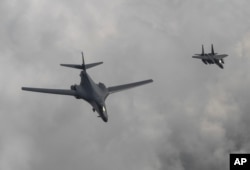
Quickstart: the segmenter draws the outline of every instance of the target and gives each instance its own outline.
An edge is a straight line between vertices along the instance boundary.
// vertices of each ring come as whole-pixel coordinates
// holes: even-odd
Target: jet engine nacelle
[[[100,81],[98,85],[101,89],[106,90],[106,86],[102,83]]]
[[[204,59],[202,59],[202,62],[205,64],[207,64],[207,61]]]
[[[76,91],[77,90],[76,87],[78,85],[72,85],[71,84],[70,89]],[[76,99],[80,99],[80,97],[76,96],[75,97]]]
[[[72,90],[76,90],[76,85],[71,85],[70,89]]]

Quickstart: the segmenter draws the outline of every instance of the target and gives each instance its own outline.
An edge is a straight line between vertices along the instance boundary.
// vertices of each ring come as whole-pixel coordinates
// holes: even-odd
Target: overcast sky
[[[108,0],[104,1],[96,0],[56,0],[52,1],[46,0],[0,0],[0,87],[1,91],[0,124],[0,170],[76,170],[88,169],[117,170],[196,170],[229,169],[229,153],[250,153],[250,115],[249,110],[250,58],[250,2],[246,0],[188,0]],[[77,100],[72,97],[34,93],[21,91],[22,86],[66,89],[80,82],[79,70],[60,67],[60,63],[81,63],[81,50],[85,51],[85,63],[104,61],[103,65],[87,70],[96,82],[102,82],[109,86],[132,82],[152,78],[155,83],[109,96],[106,103],[110,122],[105,123],[92,112],[91,106],[82,100]],[[212,42],[216,52],[228,54],[223,70],[215,65],[204,65],[200,60],[190,58],[195,53],[201,53],[201,44],[204,44],[206,52],[210,52]]]

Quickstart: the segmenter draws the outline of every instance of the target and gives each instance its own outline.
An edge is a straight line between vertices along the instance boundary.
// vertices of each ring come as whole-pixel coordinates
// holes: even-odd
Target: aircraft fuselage
[[[83,51],[82,54],[82,63],[81,65],[77,64],[61,64],[61,66],[73,68],[80,69],[82,70],[80,75],[81,79],[81,81],[79,85],[71,85],[70,89],[54,89],[42,88],[26,87],[22,87],[22,90],[34,92],[36,92],[54,94],[62,95],[73,96],[77,99],[82,99],[89,103],[92,107],[92,110],[97,112],[104,122],[108,122],[108,116],[105,101],[106,99],[110,94],[129,89],[143,85],[153,82],[153,80],[151,79],[136,82],[125,84],[107,87],[102,83],[96,84],[87,73],[86,69],[96,66],[103,63],[104,62],[99,62],[95,63],[85,64],[84,60]]]
[[[223,58],[229,56],[226,54],[218,54],[214,52],[213,43],[211,46],[211,53],[204,53],[204,48],[202,44],[202,53],[200,54],[194,54],[196,55],[192,57],[194,58],[201,59],[203,63],[207,65],[208,64],[215,64],[219,66],[219,67],[223,69],[223,66],[224,62]]]
[[[224,61],[223,59],[216,59],[214,56],[216,55],[209,54],[204,55],[207,57],[203,59],[202,60],[204,64],[205,64],[209,63],[207,64],[215,64],[219,66],[219,67],[223,69],[223,65]]]
[[[105,99],[106,99],[108,95],[108,91],[104,84],[102,83],[100,83],[97,85],[86,72],[82,71],[80,75],[81,77],[81,81],[80,85],[75,85],[75,89],[71,89],[76,91],[78,95],[77,99],[82,99],[88,102],[93,108],[92,110],[97,112],[104,122],[107,122],[108,120],[107,109],[106,110]]]

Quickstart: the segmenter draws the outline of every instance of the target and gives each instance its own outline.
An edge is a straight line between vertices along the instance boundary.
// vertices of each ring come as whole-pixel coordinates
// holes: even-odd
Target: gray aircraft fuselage
[[[202,53],[200,54],[194,54],[196,55],[192,57],[194,58],[201,59],[204,64],[214,64],[218,65],[221,69],[225,68],[223,66],[224,62],[224,58],[228,56],[227,54],[220,54],[214,53],[213,43],[211,46],[211,53],[204,53],[204,48],[202,44]]]
[[[215,64],[219,66],[219,67],[223,69],[223,66],[224,62],[223,58],[219,59],[216,58],[216,55],[210,54],[206,54],[203,56],[207,57],[201,60],[206,64]],[[228,55],[223,56],[225,57]]]
[[[61,66],[69,67],[78,69],[82,69],[80,76],[81,77],[81,81],[79,85],[73,85],[68,89],[50,89],[38,88],[26,87],[22,87],[22,90],[35,92],[46,93],[56,94],[63,95],[68,95],[73,96],[78,99],[82,99],[86,101],[91,105],[93,109],[92,110],[97,112],[104,122],[108,122],[108,116],[105,101],[108,96],[113,93],[139,86],[149,83],[153,82],[152,78],[147,80],[132,83],[109,87],[108,88],[102,83],[96,84],[87,73],[86,69],[102,64],[102,62],[89,64],[85,65],[84,60],[83,54],[82,52],[83,63],[82,65],[68,64],[61,64]]]
[[[93,111],[97,111],[98,112],[100,117],[102,118],[104,122],[107,122],[108,120],[107,109],[106,110],[105,100],[109,94],[108,91],[108,90],[104,84],[102,83],[96,84],[87,73],[87,72],[82,71],[80,75],[81,77],[81,81],[80,85],[75,85],[71,86],[71,89],[76,91],[78,97],[85,100],[86,101],[93,106]]]

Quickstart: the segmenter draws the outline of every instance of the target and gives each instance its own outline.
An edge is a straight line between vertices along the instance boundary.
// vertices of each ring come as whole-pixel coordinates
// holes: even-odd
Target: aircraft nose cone
[[[104,116],[103,118],[102,118],[104,122],[108,122],[108,118]]]

